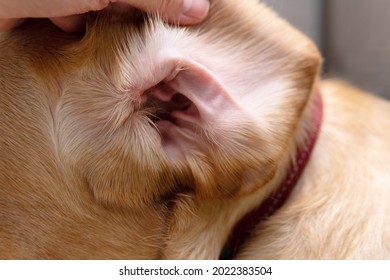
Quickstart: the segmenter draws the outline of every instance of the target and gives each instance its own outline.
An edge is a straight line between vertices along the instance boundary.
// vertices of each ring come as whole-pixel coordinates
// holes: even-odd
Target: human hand
[[[77,32],[84,29],[86,16],[86,12],[101,10],[111,5],[116,9],[124,12],[131,7],[137,8],[149,12],[156,12],[168,21],[186,25],[198,23],[206,17],[209,7],[209,0],[34,0],[0,0],[0,32],[8,30],[21,24],[27,18],[48,18],[61,29],[67,32]]]

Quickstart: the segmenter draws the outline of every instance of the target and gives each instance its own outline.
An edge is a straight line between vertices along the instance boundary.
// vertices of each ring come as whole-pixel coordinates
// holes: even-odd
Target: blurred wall
[[[262,0],[261,2],[265,3],[269,6],[273,8],[279,15],[286,19],[292,24],[298,28],[311,38],[316,42],[318,46],[322,47],[322,28],[323,30],[322,23],[322,0]]]
[[[340,77],[362,88],[390,99],[390,0],[267,0],[263,0],[294,25],[315,40],[320,47],[325,59],[325,77]]]
[[[390,98],[390,0],[326,0],[326,33],[324,39],[326,43],[327,69],[330,76],[335,76],[342,77],[365,89],[386,97]]]

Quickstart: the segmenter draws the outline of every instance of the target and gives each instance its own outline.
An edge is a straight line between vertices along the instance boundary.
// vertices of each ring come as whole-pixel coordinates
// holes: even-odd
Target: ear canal
[[[185,60],[180,59],[177,63],[168,63],[175,66],[174,73],[151,89],[153,96],[163,102],[172,104],[170,114],[176,119],[181,120],[199,125],[203,122],[213,121],[221,112],[238,107],[234,100],[213,74],[201,65],[193,61]],[[175,102],[177,106],[173,106]]]
[[[218,116],[222,111],[236,107],[236,104],[225,88],[220,83],[216,77],[201,65],[193,63],[179,72],[175,78],[167,83],[167,84],[176,91],[181,93],[193,102],[199,112],[201,118],[204,120],[212,119]],[[185,116],[182,111],[177,113],[176,116]]]

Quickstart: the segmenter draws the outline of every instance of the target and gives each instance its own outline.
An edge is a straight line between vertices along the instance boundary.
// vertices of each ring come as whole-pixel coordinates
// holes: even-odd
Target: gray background
[[[268,0],[262,0],[281,15],[316,41],[320,48],[325,59],[324,77],[340,77],[376,94],[384,96],[390,100],[390,0],[384,0]]]

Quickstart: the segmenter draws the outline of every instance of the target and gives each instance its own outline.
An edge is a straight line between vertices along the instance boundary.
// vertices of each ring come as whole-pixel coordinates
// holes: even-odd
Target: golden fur
[[[295,150],[313,130],[311,114],[315,106],[311,93],[318,88],[324,98],[325,114],[323,126],[312,157],[292,196],[284,207],[265,223],[237,257],[242,258],[300,259],[389,258],[390,226],[387,221],[389,189],[387,130],[390,124],[386,117],[390,108],[388,102],[365,94],[342,83],[320,82],[318,76],[321,58],[313,43],[264,6],[253,0],[238,1],[213,0],[209,17],[201,25],[185,28],[169,26],[154,16],[147,17],[135,10],[130,18],[103,12],[90,15],[85,36],[66,35],[44,20],[31,21],[13,31],[0,35],[0,117],[0,257],[4,259],[81,259],[151,259],[155,258],[184,259],[217,259],[233,225],[277,187],[287,171],[290,160],[295,158]],[[170,112],[177,122],[155,120],[159,109],[169,107],[156,92],[180,92],[190,100],[191,115],[176,107],[176,112]]]

